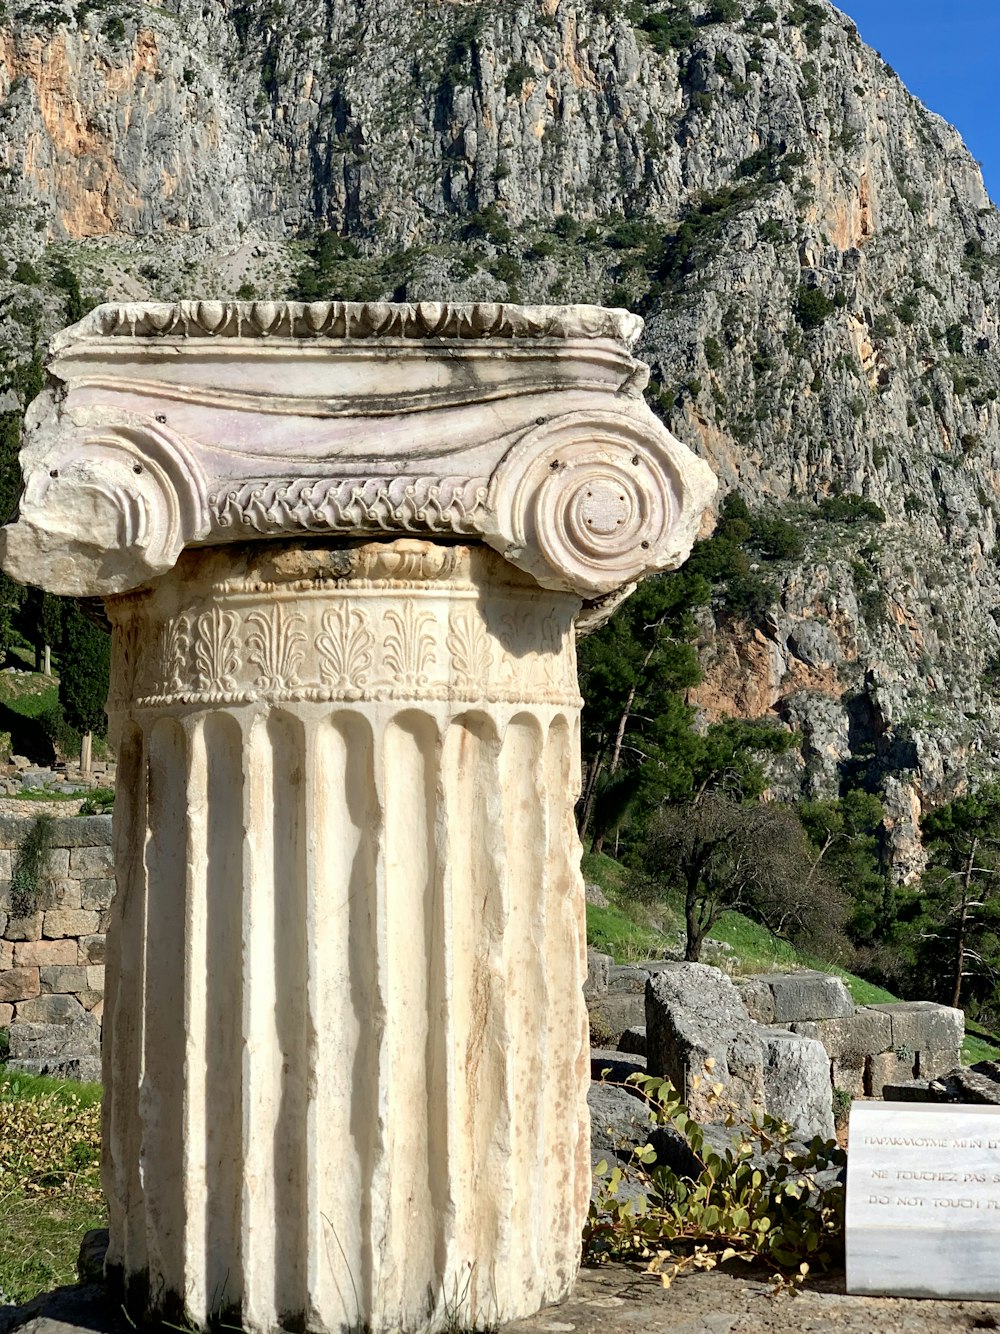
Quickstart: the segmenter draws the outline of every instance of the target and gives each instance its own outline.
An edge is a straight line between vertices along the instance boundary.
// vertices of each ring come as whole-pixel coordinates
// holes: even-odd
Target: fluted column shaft
[[[110,1268],[122,1277],[134,1307],[203,1324],[218,1314],[249,1328],[414,1330],[515,1318],[567,1293],[575,1275],[589,1190],[584,906],[572,805],[579,789],[578,699],[573,632],[579,597],[545,590],[487,548],[407,540],[346,546],[263,544],[185,551],[175,569],[142,591],[107,600],[115,632],[110,710],[119,750],[120,795],[115,818],[119,891],[111,933],[105,1029],[105,1184],[111,1212]]]

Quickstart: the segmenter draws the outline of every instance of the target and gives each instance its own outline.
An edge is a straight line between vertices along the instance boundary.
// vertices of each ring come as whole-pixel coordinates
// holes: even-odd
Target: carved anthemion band
[[[629,312],[593,306],[527,306],[498,303],[417,302],[411,303],[323,301],[310,303],[267,301],[248,302],[187,301],[178,303],[126,303],[101,306],[74,327],[74,338],[179,336],[185,338],[320,338],[365,340],[378,338],[479,340],[484,339],[610,339],[632,347],[641,335],[643,320]]]
[[[303,554],[318,577],[268,582],[258,563],[250,573],[215,584],[212,606],[201,610],[183,605],[184,573],[207,559],[193,552],[183,558],[172,598],[159,589],[108,601],[115,642],[115,670],[108,707],[112,715],[195,705],[237,705],[297,701],[334,702],[427,700],[505,703],[526,702],[572,708],[580,706],[571,631],[579,603],[572,595],[525,606],[526,585],[502,580],[487,605],[478,597],[475,576],[507,568],[488,550],[402,541],[387,547],[372,545],[355,548],[336,583],[328,581],[323,549]]]

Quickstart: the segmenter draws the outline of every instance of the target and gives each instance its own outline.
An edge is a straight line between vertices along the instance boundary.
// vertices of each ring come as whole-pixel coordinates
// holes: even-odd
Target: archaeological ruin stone
[[[641,398],[649,372],[630,353],[642,324],[635,316],[588,307],[193,302],[101,307],[55,340],[48,387],[28,413],[19,519],[0,538],[7,573],[63,594],[103,598],[114,633],[110,718],[120,766],[114,830],[118,887],[106,958],[104,1178],[110,1213],[109,1267],[134,1311],[204,1324],[220,1314],[249,1329],[434,1329],[523,1316],[570,1290],[590,1188],[584,901],[572,807],[580,779],[574,628],[601,619],[636,580],[684,559],[715,486],[710,472],[667,433]]]

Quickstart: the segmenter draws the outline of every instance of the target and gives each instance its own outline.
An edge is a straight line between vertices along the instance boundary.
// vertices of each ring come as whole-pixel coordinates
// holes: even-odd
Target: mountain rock
[[[717,610],[702,623],[703,683],[691,695],[707,717],[775,715],[802,734],[803,748],[774,771],[774,792],[832,796],[848,778],[883,793],[894,873],[905,881],[920,871],[919,814],[998,770],[1000,431],[998,344],[1000,219],[958,134],[914,99],[843,14],[822,0],[280,0],[127,2],[123,0],[8,0],[0,6],[0,434],[10,475],[17,413],[38,386],[46,336],[99,299],[196,295],[600,301],[640,310],[655,409],[749,503],[795,524],[803,550],[761,559],[774,590],[771,611],[751,625]]]

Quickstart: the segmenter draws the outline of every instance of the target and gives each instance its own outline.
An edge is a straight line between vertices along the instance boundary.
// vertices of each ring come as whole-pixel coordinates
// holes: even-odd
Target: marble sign
[[[846,1212],[847,1291],[851,1293],[944,1298],[1000,1299],[1000,1107],[856,1102],[851,1112]]]

